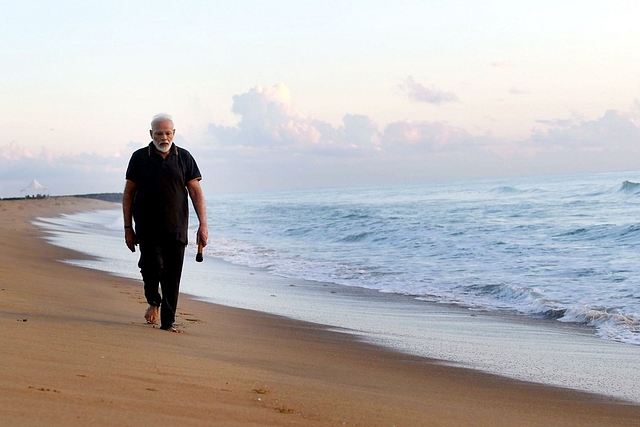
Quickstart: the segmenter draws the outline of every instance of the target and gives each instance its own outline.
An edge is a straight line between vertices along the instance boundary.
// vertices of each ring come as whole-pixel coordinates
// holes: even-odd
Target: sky
[[[68,1],[1,1],[4,25],[0,26],[0,118],[0,197],[17,197],[34,177],[56,195],[123,191],[126,167],[132,151],[149,143],[150,119],[159,112],[173,115],[177,144],[193,153],[203,174],[205,194],[313,187],[389,184],[526,175],[640,170],[640,1],[470,1],[313,1],[135,1],[120,2]]]

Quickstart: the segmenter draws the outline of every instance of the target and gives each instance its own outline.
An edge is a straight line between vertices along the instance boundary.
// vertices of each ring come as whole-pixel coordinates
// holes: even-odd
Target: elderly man
[[[160,114],[152,118],[150,134],[152,139],[149,145],[134,152],[131,157],[126,174],[126,182],[123,198],[123,208],[126,246],[134,253],[137,243],[140,249],[139,266],[143,280],[145,296],[149,306],[145,315],[148,324],[156,325],[160,311],[160,329],[181,332],[174,326],[185,247],[187,243],[188,225],[188,195],[191,199],[199,221],[196,243],[206,246],[208,235],[205,202],[200,185],[201,175],[195,160],[188,151],[173,144],[175,132],[173,121],[169,115]],[[157,290],[160,285],[162,295]]]

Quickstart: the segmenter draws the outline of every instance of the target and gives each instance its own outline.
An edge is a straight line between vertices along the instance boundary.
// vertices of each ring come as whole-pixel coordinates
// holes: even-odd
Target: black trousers
[[[178,301],[180,280],[183,266],[185,246],[182,242],[171,240],[158,242],[154,241],[148,241],[141,239],[139,243],[140,255],[139,266],[143,280],[145,297],[149,305],[160,307],[160,321],[162,329],[170,329],[173,325]],[[162,293],[159,293],[159,285]]]

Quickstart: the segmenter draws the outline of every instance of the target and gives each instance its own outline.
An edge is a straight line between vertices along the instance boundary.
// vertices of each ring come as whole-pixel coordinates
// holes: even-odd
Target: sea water
[[[479,310],[506,311],[592,325],[602,338],[640,345],[640,173],[543,177],[379,187],[290,191],[264,194],[221,195],[209,198],[210,233],[213,237],[206,253],[234,263],[265,268],[275,274],[378,290],[382,292],[409,295],[428,301],[454,304]]]
[[[578,334],[589,328],[603,340],[623,346],[603,346],[612,353],[636,354],[640,338],[640,172],[629,172],[426,183],[407,185],[292,190],[275,192],[210,195],[206,198],[210,238],[204,257],[215,257],[234,264],[257,268],[275,277],[300,279],[352,289],[373,290],[358,300],[363,312],[376,313],[379,295],[405,296],[392,302],[402,317],[418,323],[420,311],[436,304],[472,312],[514,316],[522,320],[517,327],[525,334],[541,320],[586,326],[574,330]],[[120,208],[38,220],[38,224],[50,230],[52,242],[96,256],[98,260],[73,262],[130,277],[140,276],[122,241],[122,222]],[[439,354],[431,331],[416,334],[377,330],[351,326],[348,314],[342,322],[336,313],[311,315],[314,302],[293,300],[287,308],[277,308],[273,302],[244,306],[342,327],[352,327],[383,342],[385,333],[408,352],[456,361],[454,355],[468,351],[482,369],[516,377],[556,384],[557,366],[547,374],[533,375],[506,372],[502,362],[489,354],[484,362],[471,333]],[[220,286],[209,286],[206,274],[194,275],[190,292],[204,299],[224,303]],[[639,379],[639,367],[632,355],[626,380],[624,367],[610,387],[624,387],[624,381]],[[608,390],[608,394],[639,400],[638,392]],[[569,376],[558,384],[571,387],[577,379]],[[420,339],[429,339],[429,351],[421,350]],[[305,315],[290,306],[307,304]],[[598,392],[598,385],[576,387]],[[601,376],[611,377],[604,366]],[[194,216],[190,235],[195,235]],[[526,359],[527,350],[523,350],[521,363]],[[192,242],[188,251],[195,254]]]

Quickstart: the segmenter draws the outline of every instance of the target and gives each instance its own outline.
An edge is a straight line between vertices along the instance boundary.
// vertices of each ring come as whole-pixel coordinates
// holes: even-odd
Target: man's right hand
[[[136,193],[136,185],[134,182],[127,180],[124,188],[122,203],[123,213],[123,217],[125,228],[125,241],[127,246],[131,252],[135,252],[135,247],[137,243],[137,238],[132,226],[133,222],[132,213],[133,203]]]
[[[135,247],[137,243],[137,241],[135,233],[133,229],[131,228],[126,228],[125,231],[125,241],[127,246],[130,250],[131,252],[135,252]]]

